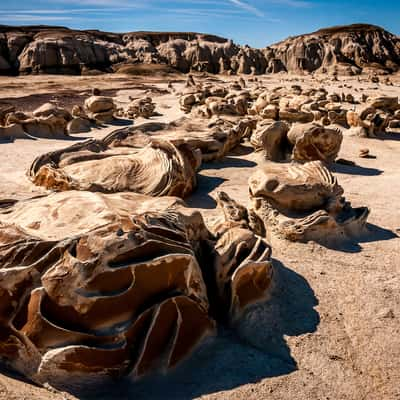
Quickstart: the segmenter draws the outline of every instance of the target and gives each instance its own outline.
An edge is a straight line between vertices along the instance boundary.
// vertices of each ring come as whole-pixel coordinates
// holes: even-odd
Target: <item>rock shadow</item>
[[[382,241],[391,240],[399,237],[396,233],[388,229],[386,229],[370,223],[368,223],[366,227],[367,229],[367,233],[360,238],[359,242],[362,243],[367,243],[371,242]]]
[[[237,157],[233,157],[227,156],[220,160],[212,162],[210,162],[202,164],[200,171],[201,170],[215,169],[218,170],[226,168],[249,168],[257,166],[257,164],[253,161],[248,160]]]
[[[252,146],[240,144],[240,145],[237,146],[228,153],[228,155],[239,156],[243,156],[248,155],[254,152],[254,148]]]
[[[382,134],[378,134],[376,138],[372,138],[370,139],[375,139],[387,141],[400,141],[400,132],[390,131],[387,132]]]
[[[358,165],[346,165],[336,163],[332,165],[332,172],[338,173],[355,175],[368,176],[376,176],[381,175],[384,171],[374,168],[363,167]]]
[[[279,260],[273,258],[274,274],[274,286],[271,292],[270,299],[263,303],[249,307],[237,325],[235,330],[240,338],[261,351],[286,363],[287,372],[291,372],[297,369],[297,364],[292,356],[284,338],[286,336],[297,336],[315,332],[320,321],[319,315],[315,308],[318,304],[318,300],[306,279],[299,274],[283,265]],[[280,373],[271,376],[282,375]]]
[[[134,121],[130,119],[120,118],[114,118],[114,120],[108,124],[106,125],[113,126],[126,126],[133,125],[134,123]]]
[[[197,208],[210,209],[216,209],[216,203],[213,197],[208,194],[221,185],[226,179],[219,177],[212,177],[197,173],[197,185],[196,189],[192,195],[185,200],[189,207]]]
[[[81,400],[101,400],[122,399],[183,400],[232,389],[245,384],[254,383],[266,378],[289,374],[297,369],[297,365],[284,338],[286,336],[295,336],[315,332],[320,320],[315,307],[318,302],[312,289],[304,278],[278,261],[274,259],[275,284],[269,301],[248,308],[240,320],[231,328],[221,328],[217,337],[208,339],[190,358],[166,375],[152,375],[134,382],[128,378],[121,381],[117,384],[104,387],[86,395],[80,395]]]
[[[359,236],[336,242],[332,241],[323,242],[319,242],[320,245],[332,250],[344,252],[349,253],[357,253],[362,251],[361,243],[367,243],[380,241],[391,240],[400,237],[392,231],[378,226],[370,223],[367,223],[363,232]]]

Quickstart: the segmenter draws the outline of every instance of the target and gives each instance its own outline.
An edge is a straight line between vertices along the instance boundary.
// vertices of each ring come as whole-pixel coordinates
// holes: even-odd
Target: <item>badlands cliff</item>
[[[157,64],[166,65],[182,72],[193,70],[214,73],[231,73],[258,74],[283,72],[302,73],[307,72],[334,73],[352,75],[364,72],[373,72],[384,73],[397,71],[400,65],[400,42],[398,37],[377,26],[361,24],[323,29],[316,32],[289,38],[281,42],[262,49],[257,49],[236,44],[231,40],[208,34],[176,32],[147,32],[111,33],[94,30],[78,31],[62,27],[46,26],[26,26],[22,27],[0,26],[0,73],[5,75],[39,73],[86,74],[98,70],[111,72],[121,70],[125,64]]]

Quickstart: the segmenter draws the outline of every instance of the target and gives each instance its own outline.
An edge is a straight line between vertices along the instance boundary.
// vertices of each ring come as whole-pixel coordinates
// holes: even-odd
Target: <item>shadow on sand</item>
[[[209,339],[187,360],[176,369],[166,375],[151,376],[134,382],[126,378],[114,385],[98,388],[95,393],[79,394],[79,398],[89,400],[133,399],[137,400],[152,399],[156,400],[187,399],[234,388],[245,384],[257,382],[265,378],[278,376],[290,373],[297,369],[296,362],[292,357],[283,336],[296,336],[315,331],[319,323],[319,315],[314,308],[318,303],[313,291],[306,280],[300,275],[286,267],[278,261],[274,259],[275,275],[275,283],[270,300],[249,308],[235,326],[229,329],[221,328],[216,338]]]
[[[372,138],[370,139],[375,139],[387,141],[400,141],[400,134],[399,132],[389,131],[387,132],[382,134],[378,134],[376,138]]]
[[[336,173],[337,173],[366,176],[376,176],[381,175],[384,171],[378,169],[359,166],[360,165],[346,165],[336,163],[332,165],[332,171]]]
[[[368,223],[367,226],[367,234],[363,235],[359,240],[360,243],[367,243],[371,242],[382,241],[391,240],[399,237],[396,233],[392,231],[378,226],[370,223]]]
[[[201,170],[205,170],[214,169],[216,170],[228,168],[249,168],[254,167],[257,165],[255,162],[248,160],[243,159],[238,157],[234,157],[226,156],[220,160],[212,162],[202,164],[200,171]]]
[[[198,173],[197,176],[197,187],[193,195],[192,195],[185,200],[189,207],[197,208],[210,209],[216,209],[216,203],[213,197],[211,197],[209,193],[211,192],[227,180],[219,177],[211,177]]]
[[[228,154],[228,155],[239,156],[243,156],[248,155],[252,153],[254,153],[254,148],[251,146],[247,144],[246,145],[240,144],[239,145],[233,148]]]
[[[392,231],[378,226],[373,224],[367,223],[365,231],[363,234],[356,238],[335,243],[318,243],[321,245],[329,249],[343,252],[348,253],[357,253],[362,251],[361,243],[367,243],[390,240],[400,237]]]
[[[133,125],[134,123],[134,121],[130,119],[119,118],[115,118],[112,122],[107,125],[110,126],[126,126]]]
[[[194,194],[185,200],[190,207],[208,209],[215,209],[216,203],[214,199],[209,194],[227,180],[221,177],[213,176],[208,176],[201,173],[201,171],[212,170],[217,170],[227,168],[251,168],[257,165],[255,162],[236,157],[228,157],[223,158],[222,160],[202,164],[200,171],[197,174],[197,186]]]

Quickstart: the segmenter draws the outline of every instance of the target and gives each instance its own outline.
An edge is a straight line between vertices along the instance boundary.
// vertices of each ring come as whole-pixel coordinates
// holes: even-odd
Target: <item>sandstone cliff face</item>
[[[391,71],[398,70],[400,63],[400,42],[397,37],[381,28],[375,26],[358,24],[348,26],[323,29],[316,32],[287,39],[266,49],[266,58],[271,58],[280,64],[281,69],[294,72],[312,71],[346,73],[357,73],[366,67]]]
[[[384,70],[390,72],[397,70],[400,65],[400,42],[397,37],[379,27],[368,25],[352,25],[343,27],[328,28],[309,34],[297,36],[263,49],[255,49],[248,46],[235,45],[232,41],[217,36],[195,33],[173,33],[137,32],[118,34],[96,31],[76,31],[61,27],[34,26],[30,27],[14,27],[0,26],[0,73],[7,74],[30,73],[81,73],[89,69],[98,69],[105,71],[117,70],[121,63],[167,64],[182,72],[193,70],[215,73],[234,73],[255,74],[274,73],[284,71],[298,73],[325,72],[344,74],[353,74],[360,73],[362,69]]]

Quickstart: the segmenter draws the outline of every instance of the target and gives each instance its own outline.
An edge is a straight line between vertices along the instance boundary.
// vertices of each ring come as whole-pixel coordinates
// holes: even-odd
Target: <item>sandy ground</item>
[[[238,333],[222,330],[217,337],[206,342],[190,359],[167,376],[151,377],[139,382],[123,381],[94,392],[69,394],[37,387],[22,381],[9,371],[0,375],[0,399],[173,399],[318,399],[391,400],[400,399],[400,242],[400,213],[398,207],[400,191],[400,134],[392,134],[380,139],[364,139],[345,135],[340,157],[356,161],[356,166],[336,165],[336,173],[348,199],[356,206],[365,205],[371,208],[369,235],[341,248],[331,249],[313,243],[301,244],[272,240],[273,253],[278,282],[272,301],[249,309],[239,324]],[[109,75],[105,77],[71,77],[49,76],[13,78],[0,78],[0,103],[28,104],[32,109],[50,98],[62,105],[74,104],[70,100],[82,101],[94,86],[110,92],[122,103],[132,97],[151,93],[161,115],[156,120],[170,121],[183,115],[179,110],[175,96],[162,92],[166,87],[166,79]],[[191,207],[199,208],[208,221],[215,216],[213,193],[222,189],[242,203],[247,203],[247,180],[261,160],[245,143],[221,161],[203,165],[199,175],[198,190],[187,201]],[[34,157],[48,151],[64,147],[71,143],[58,140],[18,140],[13,143],[0,143],[0,190],[3,198],[26,198],[42,192],[27,180],[25,173]],[[325,88],[357,94],[362,88],[365,93],[400,95],[400,87],[359,83],[356,78],[348,78]],[[305,78],[276,76],[264,78],[268,85],[291,85],[296,83],[306,86],[320,84]],[[117,127],[109,126],[75,138],[80,140],[87,136],[100,138]],[[358,150],[368,147],[376,159],[358,159]],[[178,82],[182,77],[177,76],[172,79]],[[67,95],[62,103],[61,93]]]

